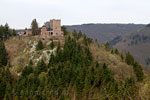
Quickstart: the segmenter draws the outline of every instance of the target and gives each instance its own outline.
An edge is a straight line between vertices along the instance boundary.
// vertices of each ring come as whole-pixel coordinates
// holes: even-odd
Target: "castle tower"
[[[61,31],[61,20],[52,19],[52,20],[49,21],[51,22],[46,22],[45,25],[44,24],[41,30],[41,37],[44,38],[58,37],[62,37],[63,35],[63,31]]]
[[[54,20],[50,20],[50,27],[53,31],[53,36],[57,36],[62,35],[61,26],[61,20],[57,20],[53,19]]]
[[[45,25],[43,25],[41,30],[41,34],[42,38],[47,38],[47,29]]]

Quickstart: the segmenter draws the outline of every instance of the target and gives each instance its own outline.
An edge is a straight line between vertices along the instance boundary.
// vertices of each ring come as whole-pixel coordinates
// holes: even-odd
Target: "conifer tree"
[[[34,19],[31,24],[32,31],[32,35],[38,35],[39,33],[38,24],[36,20],[37,19]]]
[[[43,45],[42,41],[40,40],[39,40],[37,45],[36,48],[37,52],[38,50],[42,50],[44,48]]]
[[[5,94],[6,85],[4,81],[3,81],[1,77],[0,78],[0,98],[3,98]]]
[[[56,59],[53,53],[52,53],[50,57],[50,58],[49,62],[48,67],[52,66],[56,63]]]
[[[125,60],[128,65],[133,65],[134,63],[134,59],[130,53],[128,52],[126,55],[126,59]]]
[[[133,66],[133,68],[137,78],[137,81],[143,81],[144,77],[144,74],[141,66],[136,62],[135,62]]]
[[[115,50],[115,54],[118,54],[119,53],[117,47]]]
[[[3,40],[4,32],[4,28],[1,24],[0,29],[0,40]]]
[[[22,72],[22,76],[26,76],[33,72],[33,69],[31,65],[27,66],[26,66]]]
[[[106,50],[109,50],[110,49],[110,45],[108,41],[105,45]]]
[[[8,60],[6,48],[5,50],[5,45],[1,40],[0,42],[0,67],[8,65],[7,64],[7,60]]]
[[[76,40],[77,38],[77,31],[75,30],[74,29],[72,33],[74,37]]]
[[[4,27],[4,38],[7,39],[9,38],[10,34],[9,29],[9,25],[6,23]]]
[[[14,28],[12,34],[14,36],[16,36],[16,32]]]
[[[36,74],[40,74],[41,72],[45,72],[47,69],[47,67],[44,61],[43,62],[43,58],[42,60],[38,62],[36,72]]]
[[[62,26],[62,30],[64,33],[64,35],[67,35],[68,31],[67,33],[67,30],[65,26]]]
[[[78,34],[78,39],[80,39],[82,35],[82,32],[80,30]]]
[[[111,53],[112,54],[114,54],[114,50],[112,48]]]
[[[52,41],[50,45],[51,49],[54,49],[54,42]]]
[[[124,58],[123,54],[120,55],[123,62]]]

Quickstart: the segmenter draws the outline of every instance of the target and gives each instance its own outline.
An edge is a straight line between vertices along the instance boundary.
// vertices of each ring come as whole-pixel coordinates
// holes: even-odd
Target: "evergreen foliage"
[[[67,36],[68,32],[65,26],[61,26],[63,27],[61,28],[64,33],[65,36],[66,34]]]
[[[128,65],[132,65],[133,67],[133,69],[136,75],[137,79],[137,81],[143,81],[144,77],[144,75],[141,65],[140,65],[136,62],[132,56],[133,55],[130,55],[129,51],[126,55],[126,62]]]
[[[54,66],[57,62],[56,63],[56,58],[53,53],[52,53],[50,57],[50,58],[48,66],[51,67],[49,66]]]
[[[12,34],[14,36],[18,35],[17,34],[15,30],[14,28]]]
[[[119,54],[117,47],[115,50],[115,54]]]
[[[26,76],[33,72],[33,69],[31,65],[27,66],[26,66],[22,72],[22,76]]]
[[[38,23],[37,23],[36,19],[33,19],[32,24],[31,22],[32,35],[38,35],[39,33]]]
[[[37,52],[38,50],[42,50],[44,48],[43,45],[42,41],[40,40],[39,40],[37,45],[36,48]]]
[[[103,62],[94,61],[92,54],[90,50],[89,45],[93,41],[91,39],[86,37],[85,35],[81,35],[82,33],[74,31],[73,37],[68,36],[65,40],[64,46],[58,44],[56,52],[50,55],[50,59],[48,65],[44,61],[43,59],[39,61],[37,65],[33,64],[32,59],[30,62],[23,70],[21,76],[16,79],[12,79],[9,70],[2,67],[0,70],[0,98],[7,100],[15,99],[20,100],[28,99],[33,100],[48,100],[53,98],[57,100],[70,100],[74,94],[75,100],[90,100],[94,98],[93,94],[99,94],[96,99],[109,100],[136,100],[136,96],[138,93],[138,88],[135,81],[132,77],[124,80],[119,81],[115,79],[114,75],[107,64]],[[137,63],[134,60],[128,52],[125,59],[128,65],[132,65],[134,69],[138,81],[142,81],[144,75],[142,71],[142,67]],[[37,46],[37,50],[43,49],[43,43],[39,41]],[[82,37],[83,36],[83,43],[78,43],[78,39]],[[117,54],[115,50],[116,55]]]
[[[143,81],[144,75],[142,68],[136,61],[133,66],[134,71],[136,75],[138,81]]]
[[[105,45],[106,50],[110,50],[110,45],[108,41]]]
[[[134,63],[134,59],[130,53],[128,52],[126,55],[126,59],[125,60],[128,65],[133,65]]]
[[[84,39],[83,38],[83,42],[86,46],[91,43],[92,43],[92,39],[87,37],[84,33],[83,37]]]
[[[0,43],[0,67],[6,66],[8,61],[8,57],[7,52],[5,46],[5,45],[1,40]]]
[[[50,45],[50,48],[53,49],[55,45],[54,44],[53,40]]]
[[[120,56],[123,62],[124,58],[123,54],[122,53]]]
[[[35,70],[35,74],[39,75],[41,72],[46,72],[47,71],[47,67],[44,61],[43,62],[43,58],[41,61],[39,61]]]
[[[6,41],[5,40],[9,39],[9,37],[14,36],[15,33],[16,35],[14,28],[13,30],[8,27],[10,26],[6,23],[3,27],[3,25],[0,26],[0,40]]]

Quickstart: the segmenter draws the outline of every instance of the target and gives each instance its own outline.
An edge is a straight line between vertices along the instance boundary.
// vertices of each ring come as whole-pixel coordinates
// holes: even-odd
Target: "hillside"
[[[93,38],[94,40],[97,39],[99,43],[102,43],[113,40],[115,38],[118,36],[120,36],[126,34],[126,33],[134,31],[140,29],[146,25],[136,24],[84,24],[82,25],[78,25],[66,26],[68,30],[72,30],[71,31],[75,29],[75,30],[79,31],[80,30],[84,33],[89,37]]]
[[[15,99],[16,100],[28,99],[35,100],[94,100],[119,100],[123,99],[126,100],[130,99],[134,100],[145,99],[143,98],[149,99],[149,84],[149,73],[146,69],[136,62],[130,54],[123,53],[111,48],[110,48],[108,44],[99,44],[98,42],[91,39],[82,34],[75,34],[65,31],[65,40],[49,40],[41,39],[37,36],[27,37],[23,38],[13,37],[6,41],[5,40],[6,49],[8,52],[9,62],[8,66],[4,67],[0,67],[0,99],[9,100]]]
[[[114,48],[119,48],[117,49],[125,51],[127,52],[128,51],[133,55],[136,60],[143,64],[147,66],[150,66],[150,28],[148,27],[144,27],[146,28],[143,28],[139,30],[132,32],[129,33],[123,36],[116,38],[112,41],[110,41],[110,44],[113,45]]]

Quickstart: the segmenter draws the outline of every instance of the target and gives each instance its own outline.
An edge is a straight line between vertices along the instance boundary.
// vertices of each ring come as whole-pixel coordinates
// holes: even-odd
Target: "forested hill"
[[[123,36],[116,38],[112,41],[109,42],[114,46],[112,47],[117,48],[124,51],[128,51],[133,55],[136,60],[143,64],[147,66],[150,66],[150,27],[145,27],[141,29],[133,32],[131,32]]]
[[[75,30],[73,33],[68,32],[63,26],[63,30],[65,34],[65,40],[49,40],[39,39],[38,36],[34,36],[25,38],[20,38],[16,37],[10,38],[3,43],[1,40],[0,45],[0,99],[7,100],[94,100],[131,100],[150,99],[149,93],[150,94],[149,89],[150,83],[148,74],[142,66],[134,60],[130,53],[124,53],[110,47],[108,43],[104,44],[100,44],[80,32],[78,34]]]
[[[78,25],[66,26],[68,30],[69,30],[73,31],[74,29],[78,31],[80,30],[84,33],[89,37],[94,38],[92,39],[96,39],[100,42],[98,43],[107,43],[105,42],[110,41],[114,39],[115,37],[124,35],[125,34],[133,31],[138,30],[145,26],[146,25],[138,24],[85,24],[81,25]]]

